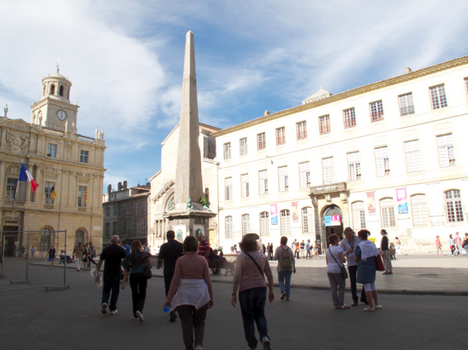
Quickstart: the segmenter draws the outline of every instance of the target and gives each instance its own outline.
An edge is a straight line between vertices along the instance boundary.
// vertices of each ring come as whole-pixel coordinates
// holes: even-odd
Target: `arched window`
[[[59,91],[59,95],[63,97],[63,93],[64,89],[63,86],[60,86]]]
[[[232,216],[227,216],[225,219],[225,238],[228,239],[232,238]]]
[[[45,227],[41,229],[40,242],[39,249],[42,250],[47,250],[51,247],[50,246],[54,244],[54,234],[55,232],[53,228],[49,226],[45,226]]]
[[[249,214],[245,214],[243,215],[242,216],[242,235],[244,235],[250,232],[250,216]]]
[[[359,201],[352,203],[353,229],[357,232],[362,229],[365,229],[366,227],[365,207],[363,201]]]
[[[445,197],[446,210],[447,220],[449,222],[460,222],[464,221],[462,206],[460,191],[458,190],[449,190],[444,193]]]
[[[260,213],[260,236],[269,236],[269,213],[266,211]]]
[[[382,227],[384,228],[395,227],[396,225],[394,209],[394,203],[393,198],[384,198],[380,200],[381,219]]]
[[[45,86],[44,84],[43,89],[42,95],[44,96],[46,93],[46,84]]]
[[[301,209],[302,215],[302,232],[306,234],[311,233],[313,233],[313,212],[311,207],[305,207]]]
[[[411,205],[412,211],[413,225],[416,226],[428,225],[429,223],[428,213],[427,211],[426,196],[423,194],[418,194],[411,196]]]
[[[281,231],[281,235],[290,235],[291,233],[290,213],[290,211],[286,209],[281,211],[280,210]]]
[[[53,95],[55,94],[55,86],[53,83],[50,88],[50,94]]]
[[[87,243],[88,240],[88,236],[87,231],[83,228],[79,228],[75,233],[75,245],[76,245],[80,242],[84,243],[83,244]]]

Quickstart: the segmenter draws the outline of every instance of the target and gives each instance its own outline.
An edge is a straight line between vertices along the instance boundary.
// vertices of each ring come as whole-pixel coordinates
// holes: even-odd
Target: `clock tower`
[[[57,74],[52,74],[42,79],[42,94],[39,102],[34,102],[31,108],[31,123],[37,125],[47,128],[59,131],[64,131],[76,133],[77,129],[77,114],[79,105],[70,103],[70,93],[72,84],[69,80],[60,74],[57,66]]]

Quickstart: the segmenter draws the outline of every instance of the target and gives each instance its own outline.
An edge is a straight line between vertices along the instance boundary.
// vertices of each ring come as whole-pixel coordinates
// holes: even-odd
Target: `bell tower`
[[[57,65],[57,74],[50,74],[46,77],[42,79],[42,92],[40,102],[34,102],[31,108],[32,112],[31,117],[31,123],[36,125],[55,130],[76,133],[77,129],[77,114],[79,105],[70,103],[70,94],[72,83],[66,78],[59,73],[59,68]]]

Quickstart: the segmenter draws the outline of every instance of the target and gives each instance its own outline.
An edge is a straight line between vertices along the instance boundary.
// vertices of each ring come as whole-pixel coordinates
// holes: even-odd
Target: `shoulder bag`
[[[328,249],[330,253],[330,254],[333,258],[337,264],[340,268],[342,277],[344,278],[342,279],[347,279],[348,277],[348,271],[347,273],[346,269],[343,264],[340,265],[335,258],[332,253],[330,249]]]
[[[259,270],[263,278],[266,278],[264,277],[264,273],[263,271],[253,257],[246,252],[244,253],[252,260]]]
[[[385,270],[380,254],[375,257],[376,270],[379,271],[385,271]]]

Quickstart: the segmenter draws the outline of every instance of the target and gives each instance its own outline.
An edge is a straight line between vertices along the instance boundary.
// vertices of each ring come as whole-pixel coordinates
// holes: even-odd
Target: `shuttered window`
[[[385,198],[380,200],[381,218],[382,227],[387,228],[394,227],[396,226],[395,215],[394,206],[394,202],[392,198]]]
[[[243,215],[242,216],[242,235],[244,235],[250,232],[250,216],[249,214],[245,214]]]
[[[411,196],[411,205],[412,209],[413,225],[415,226],[419,226],[428,225],[429,223],[428,213],[427,211],[426,196],[423,194],[419,194]]]
[[[409,141],[404,143],[407,168],[407,172],[417,172],[422,170],[422,163],[419,142],[419,140],[415,140],[413,141]]]
[[[387,146],[383,147],[377,148],[375,148],[375,153],[377,176],[380,177],[385,176],[389,176],[390,174],[390,165]]]
[[[259,133],[261,134],[257,134],[257,146],[258,150],[262,150],[266,148],[266,134],[264,133]]]
[[[361,171],[360,156],[359,152],[353,152],[347,154],[349,180],[352,181],[360,180],[361,178]]]
[[[289,186],[288,175],[288,171],[287,166],[283,166],[278,168],[279,182],[279,192],[288,191]]]
[[[410,115],[415,113],[412,93],[402,95],[398,96],[399,102],[400,111],[400,115],[403,116]]]
[[[432,107],[433,110],[447,107],[447,102],[444,84],[436,86],[430,88]]]
[[[260,216],[260,236],[269,236],[269,213],[265,211],[259,214]]]
[[[353,223],[353,227],[356,232],[362,229],[366,228],[365,207],[363,201],[358,201],[353,203],[352,204]]]
[[[232,238],[232,216],[227,216],[225,219],[225,238],[227,239]]]
[[[244,197],[242,198],[249,197],[249,176],[248,174],[244,174],[242,176],[241,174],[241,179],[242,197]]]
[[[438,148],[439,158],[440,167],[456,166],[455,154],[452,134],[443,135],[437,136],[437,144]]]
[[[328,157],[330,158],[324,158],[322,159],[323,177],[324,184],[330,184],[335,182],[334,171],[334,161],[333,157]]]
[[[296,124],[297,134],[297,140],[302,140],[307,138],[307,130],[306,121],[301,121],[303,122],[299,122]]]
[[[281,235],[289,235],[292,233],[291,232],[290,211],[286,209],[281,211],[280,211],[281,231]]]
[[[300,182],[300,188],[303,188],[310,187],[310,177],[309,162],[299,163]]]
[[[225,200],[232,200],[232,194],[233,196],[232,189],[232,179],[230,176],[229,178],[225,178]]]
[[[285,144],[285,127],[281,127],[276,129],[276,137],[277,145],[281,145]]]
[[[231,157],[231,143],[229,142],[230,143],[225,143],[224,146],[224,159],[230,159]]]
[[[262,170],[260,171],[259,172],[259,191],[261,195],[263,194],[267,194],[268,192],[268,177],[267,170]]]
[[[447,217],[447,222],[460,222],[464,221],[462,206],[460,191],[458,190],[452,190],[445,192],[446,211]]]
[[[305,207],[301,209],[302,215],[302,229],[303,233],[313,233],[313,211],[311,207]]]
[[[241,139],[240,140],[240,155],[247,155],[248,151],[247,146],[247,138],[243,138]]]

